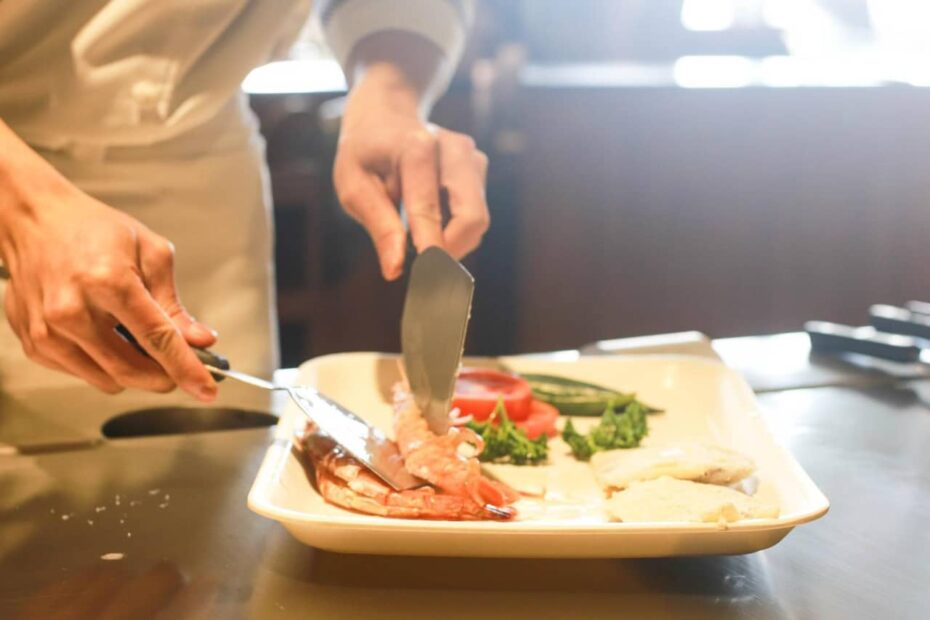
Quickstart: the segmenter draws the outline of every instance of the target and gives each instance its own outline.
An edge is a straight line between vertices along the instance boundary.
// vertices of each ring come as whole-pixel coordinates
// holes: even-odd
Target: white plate
[[[337,552],[410,555],[502,557],[653,557],[683,555],[745,553],[767,548],[782,539],[794,526],[819,518],[830,504],[790,454],[776,443],[761,419],[754,395],[741,376],[718,362],[684,355],[590,357],[568,362],[502,357],[502,361],[517,372],[538,372],[576,378],[635,393],[645,402],[664,408],[666,413],[650,416],[650,432],[643,445],[686,439],[707,441],[742,452],[756,461],[756,496],[778,504],[782,513],[778,518],[741,521],[722,529],[713,523],[609,523],[600,504],[602,500],[587,466],[575,462],[558,439],[550,450],[553,464],[543,469],[521,468],[525,475],[547,481],[551,502],[520,500],[521,519],[511,522],[463,522],[393,519],[353,513],[327,504],[316,492],[290,448],[294,428],[303,424],[299,413],[290,405],[278,426],[278,439],[269,449],[247,499],[251,510],[282,523],[297,539],[309,545]],[[372,353],[351,353],[319,357],[300,366],[301,382],[312,385],[390,434],[392,410],[388,399],[390,386],[397,380],[396,357]]]

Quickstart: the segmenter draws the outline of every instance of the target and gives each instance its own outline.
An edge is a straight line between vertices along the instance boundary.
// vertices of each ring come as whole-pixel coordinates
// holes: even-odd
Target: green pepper
[[[593,384],[551,375],[537,374],[525,374],[521,376],[529,382],[535,398],[555,406],[563,415],[586,416],[600,416],[611,402],[614,407],[623,407],[636,401],[634,394],[621,392]],[[651,413],[659,410],[640,403],[646,413]]]

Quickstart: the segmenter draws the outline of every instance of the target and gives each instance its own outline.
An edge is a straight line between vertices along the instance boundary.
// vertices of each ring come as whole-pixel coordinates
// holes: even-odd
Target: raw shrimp
[[[303,437],[302,445],[307,456],[314,465],[314,474],[319,492],[328,502],[355,511],[387,517],[457,520],[479,520],[491,517],[505,519],[513,515],[507,511],[496,512],[476,503],[467,497],[437,493],[434,488],[426,486],[416,489],[399,492],[391,488],[361,465],[358,461],[346,454],[328,437],[311,432]]]
[[[439,436],[432,432],[407,392],[399,388],[395,392],[395,407],[394,430],[399,450],[404,459],[405,468],[412,474],[427,481],[448,494],[468,498],[479,505],[488,506],[490,510],[516,511],[508,506],[520,497],[513,489],[499,482],[488,479],[482,473],[476,456],[463,456],[458,448],[464,443],[473,446],[473,454],[478,455],[484,447],[482,439],[474,432],[464,427],[451,427],[447,435]]]

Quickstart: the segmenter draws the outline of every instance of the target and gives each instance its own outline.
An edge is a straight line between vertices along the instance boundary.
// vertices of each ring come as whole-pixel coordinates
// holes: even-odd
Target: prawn
[[[474,455],[480,454],[484,447],[484,441],[469,428],[453,426],[446,435],[440,436],[432,432],[408,393],[398,386],[395,390],[394,432],[397,444],[408,472],[427,481],[447,494],[468,498],[475,503],[495,510],[516,513],[510,505],[519,498],[517,492],[501,482],[491,480],[482,474],[477,456],[465,456],[459,449],[462,444],[472,445]]]
[[[304,453],[313,464],[314,476],[319,492],[328,502],[350,510],[384,517],[458,520],[479,520],[491,517],[503,519],[511,518],[512,513],[505,511],[496,512],[476,503],[467,497],[438,493],[434,488],[427,486],[405,491],[395,491],[340,448],[337,444],[308,425],[308,432],[300,442]]]

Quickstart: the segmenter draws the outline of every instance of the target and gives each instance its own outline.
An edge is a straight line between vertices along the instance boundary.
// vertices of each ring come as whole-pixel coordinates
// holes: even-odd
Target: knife
[[[904,308],[888,305],[880,304],[871,306],[869,310],[870,324],[878,330],[885,332],[910,336],[925,340],[930,340],[930,315]]]
[[[263,389],[274,391],[286,391],[299,410],[325,434],[387,484],[399,491],[426,485],[424,481],[412,475],[404,468],[403,461],[395,442],[388,439],[381,431],[336,402],[308,386],[295,387],[283,386],[230,368],[229,361],[223,356],[205,348],[191,347],[199,359],[218,382],[227,377]],[[114,330],[144,355],[149,356],[128,329],[119,323]],[[0,264],[0,279],[9,279],[9,272]]]
[[[441,248],[433,246],[420,253],[413,261],[404,304],[401,326],[401,347],[405,371],[414,400],[426,420],[430,430],[438,435],[447,434],[449,426],[449,408],[454,389],[456,375],[462,358],[474,287],[474,279],[464,267]]]
[[[812,350],[823,353],[833,354],[854,353],[902,363],[920,362],[923,351],[914,337],[904,335],[884,333],[871,326],[856,327],[824,321],[810,321],[804,324],[804,328],[810,338]]]

